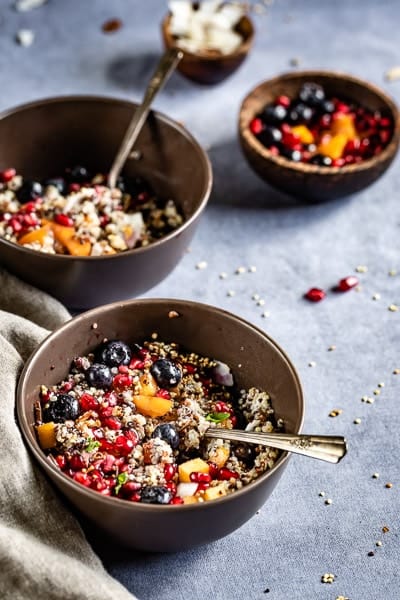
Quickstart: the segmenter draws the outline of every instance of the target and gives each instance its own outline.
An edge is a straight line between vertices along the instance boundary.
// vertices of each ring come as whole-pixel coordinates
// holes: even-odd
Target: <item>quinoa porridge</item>
[[[254,388],[237,390],[230,368],[222,362],[184,350],[174,343],[161,342],[154,333],[149,341],[129,345],[120,340],[104,340],[94,352],[74,359],[67,377],[57,385],[41,388],[40,397],[35,406],[36,430],[40,446],[65,474],[81,484],[107,496],[117,497],[127,501],[157,504],[189,504],[213,500],[233,492],[252,482],[274,465],[280,454],[278,450],[254,445],[204,438],[205,431],[210,427],[269,432],[282,429],[282,422],[276,420],[268,392]]]
[[[107,188],[105,175],[91,176],[84,166],[77,166],[66,170],[64,176],[41,181],[25,180],[11,168],[0,172],[0,237],[30,249],[46,253],[79,256],[99,256],[116,254],[133,248],[146,246],[176,229],[183,223],[183,216],[173,200],[158,198],[149,184],[139,177],[119,177],[116,189]]]

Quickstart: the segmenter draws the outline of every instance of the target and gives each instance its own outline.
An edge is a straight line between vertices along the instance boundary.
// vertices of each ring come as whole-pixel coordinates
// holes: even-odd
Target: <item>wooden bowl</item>
[[[304,402],[300,380],[291,361],[277,343],[264,332],[239,317],[218,308],[196,302],[172,299],[145,299],[107,305],[87,312],[70,320],[45,339],[28,361],[20,378],[16,402],[19,424],[29,449],[52,482],[74,506],[96,526],[108,543],[115,539],[124,545],[149,551],[176,551],[211,542],[232,532],[253,516],[265,502],[278,483],[290,457],[287,452],[283,452],[273,467],[253,482],[233,493],[211,502],[171,506],[129,502],[115,497],[107,497],[74,481],[48,460],[38,444],[34,429],[34,406],[41,385],[53,386],[67,375],[72,359],[93,350],[103,338],[123,340],[130,344],[147,338],[154,331],[158,332],[160,340],[176,342],[186,348],[203,355],[217,358],[231,365],[238,389],[255,386],[270,393],[277,418],[283,418],[287,432],[300,433],[304,415]],[[178,318],[169,318],[171,309],[179,314]]]
[[[303,71],[283,75],[264,81],[252,90],[243,100],[239,115],[239,133],[242,150],[249,164],[259,176],[271,185],[291,195],[311,201],[324,201],[346,196],[364,189],[380,177],[390,165],[398,149],[400,137],[400,121],[398,107],[381,89],[365,81],[342,73],[319,71]],[[281,156],[275,156],[250,132],[249,123],[263,108],[266,104],[271,103],[278,95],[286,95],[291,98],[295,97],[305,82],[314,82],[323,86],[328,96],[333,96],[353,101],[373,111],[378,110],[392,118],[394,125],[393,135],[389,143],[378,155],[357,164],[352,164],[341,167],[323,167],[305,163],[291,161]]]
[[[182,49],[183,57],[177,67],[177,69],[182,75],[191,80],[201,84],[216,84],[221,82],[229,76],[240,66],[247,56],[253,43],[254,35],[254,27],[252,22],[249,17],[243,16],[239,22],[235,29],[242,37],[243,41],[240,47],[235,51],[227,55],[223,55],[217,52],[192,53]],[[169,24],[172,15],[168,14],[164,19],[161,27],[164,46],[168,49],[176,46],[176,39],[170,32]]]

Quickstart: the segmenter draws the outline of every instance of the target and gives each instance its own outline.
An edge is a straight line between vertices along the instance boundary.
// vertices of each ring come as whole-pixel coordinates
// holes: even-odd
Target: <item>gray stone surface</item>
[[[306,598],[332,600],[341,595],[356,600],[395,599],[399,597],[398,570],[399,544],[399,406],[400,376],[392,373],[399,365],[400,312],[389,312],[388,305],[400,303],[399,223],[399,159],[377,183],[358,195],[324,205],[309,206],[291,200],[266,187],[243,161],[236,136],[238,107],[242,98],[257,82],[289,69],[290,58],[299,57],[302,68],[332,68],[370,79],[400,100],[400,82],[386,83],[383,72],[400,63],[398,47],[399,3],[395,0],[373,1],[277,0],[265,15],[256,15],[257,41],[248,62],[230,79],[215,88],[201,88],[175,75],[156,103],[157,108],[183,122],[209,150],[216,178],[212,197],[191,249],[173,273],[146,296],[183,297],[202,301],[229,309],[263,328],[285,348],[301,375],[306,401],[305,431],[346,435],[349,441],[349,454],[338,467],[294,456],[276,490],[259,514],[232,535],[206,547],[175,555],[147,555],[115,549],[105,540],[93,542],[110,572],[143,600],[157,599],[282,600]],[[159,25],[166,8],[164,1],[50,0],[45,7],[20,15],[11,9],[12,0],[0,0],[0,109],[48,95],[89,92],[138,100],[161,47]],[[357,265],[366,265],[369,271],[360,275],[362,290],[339,295],[331,292],[319,305],[308,304],[301,296],[310,286],[332,287],[340,278],[353,273]],[[13,40],[20,27],[34,29],[37,38],[31,48],[21,48]],[[124,28],[107,36],[101,32],[101,23],[112,16],[123,18]],[[240,265],[257,267],[256,273],[233,274]],[[325,572],[335,573],[334,584],[320,583]],[[327,416],[332,408],[343,408],[343,413],[333,420]],[[257,292],[266,304],[258,307],[251,297]],[[360,402],[364,394],[375,398],[373,405]],[[196,270],[195,264],[207,260],[207,270]],[[385,383],[378,396],[372,395],[379,382]],[[323,503],[328,496],[334,501],[329,507]],[[228,273],[228,279],[218,279],[221,271]],[[390,269],[398,269],[398,276],[389,276]],[[261,318],[264,310],[271,312],[269,318]],[[384,524],[391,530],[382,534]],[[391,480],[393,489],[384,487]]]

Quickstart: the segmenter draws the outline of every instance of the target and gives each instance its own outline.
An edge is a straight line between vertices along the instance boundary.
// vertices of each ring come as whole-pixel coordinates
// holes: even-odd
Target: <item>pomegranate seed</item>
[[[112,406],[102,406],[99,411],[99,416],[104,419],[112,416],[113,408]]]
[[[139,437],[136,431],[132,429],[125,431],[125,437],[133,443],[135,447],[139,442]]]
[[[196,373],[197,369],[194,365],[188,364],[184,364],[183,367],[185,371],[189,374],[193,374]]]
[[[313,302],[318,302],[324,299],[326,295],[325,291],[321,289],[317,288],[312,288],[305,293],[305,298]]]
[[[230,470],[225,467],[223,467],[219,470],[219,474],[218,478],[222,480],[228,480],[232,478],[236,479],[239,478],[239,474]]]
[[[91,410],[96,410],[98,407],[98,402],[96,398],[89,394],[84,393],[79,400],[80,405],[81,409],[85,412]]]
[[[301,150],[302,148],[301,141],[299,137],[291,132],[284,132],[282,138],[282,144],[294,150]]]
[[[100,449],[103,451],[108,452],[112,452],[114,449],[113,444],[107,440],[103,439],[100,439]]]
[[[118,453],[119,455],[124,456],[128,456],[132,451],[134,447],[134,442],[123,435],[119,435],[116,439],[114,443],[114,448]]]
[[[337,158],[339,159],[334,159],[332,162],[332,166],[335,167],[340,167],[344,166],[345,162],[346,161],[342,158]]]
[[[165,464],[164,469],[164,475],[165,479],[167,482],[172,480],[176,472],[176,466],[172,464]]]
[[[115,461],[115,457],[113,455],[109,454],[107,454],[103,462],[102,468],[105,473],[111,472],[113,470]]]
[[[381,118],[379,123],[381,127],[386,128],[390,128],[392,125],[391,120],[388,118]]]
[[[61,391],[65,393],[66,393],[72,390],[73,386],[74,386],[73,382],[69,381],[68,381],[62,384]]]
[[[219,473],[219,469],[217,465],[216,464],[212,462],[208,462],[209,468],[209,473],[212,479],[213,479],[217,478]]]
[[[269,148],[269,152],[274,156],[278,156],[279,154],[279,150],[276,146],[272,146]]]
[[[118,398],[117,396],[114,392],[110,391],[109,391],[104,394],[104,399],[107,403],[109,407],[113,407],[117,405],[118,403]]]
[[[20,212],[29,213],[35,212],[35,211],[37,208],[37,202],[35,201],[32,201],[28,202],[20,208]]]
[[[348,141],[344,149],[343,153],[344,155],[349,154],[353,154],[359,150],[360,148],[360,140],[357,138]]]
[[[127,388],[132,386],[133,380],[131,376],[126,374],[117,374],[113,379],[113,388],[118,391],[122,391],[126,389]]]
[[[18,219],[14,217],[10,219],[9,224],[12,228],[14,232],[15,233],[19,233],[22,229],[22,225]]]
[[[211,480],[211,475],[207,473],[197,472],[194,472],[190,473],[190,479],[192,482],[201,483],[209,483]]]
[[[337,101],[335,107],[337,112],[333,114],[333,118],[337,118],[337,113],[339,113],[346,114],[350,112],[350,106],[343,102],[339,101]]]
[[[100,217],[100,225],[101,227],[105,227],[110,222],[110,218],[106,215],[104,215]]]
[[[172,494],[174,496],[176,495],[177,487],[175,483],[170,481],[165,484],[165,486]]]
[[[254,118],[250,123],[249,127],[251,132],[253,135],[257,135],[261,133],[263,131],[264,127],[263,123],[260,118]]]
[[[291,133],[291,126],[289,124],[285,123],[283,123],[281,127],[282,134],[283,133]]]
[[[332,120],[332,116],[329,114],[323,114],[320,119],[319,124],[321,128],[326,128],[330,126]]]
[[[149,360],[151,359],[151,355],[149,351],[144,348],[141,348],[138,352],[139,356],[143,359],[141,360]]]
[[[32,227],[36,227],[34,226],[38,225],[38,221],[36,217],[32,215],[28,214],[29,215],[24,215],[22,222],[23,227],[27,228]]]
[[[221,401],[217,401],[214,406],[215,410],[215,412],[220,413],[227,413],[232,414],[233,411],[231,407],[228,406],[225,402]]]
[[[164,389],[161,389],[157,391],[156,396],[159,397],[166,399],[170,399],[170,393],[168,390]]]
[[[290,98],[288,96],[282,95],[278,97],[275,102],[276,105],[280,105],[286,108],[287,108],[290,106],[291,102]]]
[[[237,417],[235,415],[231,415],[229,419],[230,420],[233,427],[235,427],[237,424]]]
[[[383,144],[387,144],[389,141],[391,137],[391,131],[384,130],[379,133],[380,140],[381,140]]]
[[[0,182],[5,183],[6,183],[13,179],[13,178],[16,174],[16,170],[13,168],[9,168],[0,172]]]
[[[122,374],[129,374],[129,368],[125,365],[120,365],[118,368],[118,372]]]
[[[210,483],[206,482],[201,482],[203,483],[199,483],[197,487],[196,492],[199,492],[204,491],[210,487]]]
[[[122,427],[122,425],[118,418],[114,417],[111,416],[104,419],[103,424],[110,429],[115,430],[120,430]]]
[[[141,486],[139,483],[132,481],[128,481],[128,482],[124,484],[121,488],[121,492],[125,495],[130,495],[140,490]]]
[[[83,473],[82,471],[78,471],[73,475],[73,479],[79,483],[87,487],[90,487],[91,483],[91,481],[87,473]]]
[[[56,214],[54,217],[54,221],[58,224],[67,227],[72,227],[74,226],[74,222],[72,218],[65,214]]]
[[[341,279],[338,284],[338,290],[343,291],[347,291],[351,289],[359,284],[359,279],[355,276],[348,276],[348,277]]]
[[[59,468],[63,470],[66,467],[67,463],[65,456],[61,455],[57,455],[55,458],[56,461],[59,467]]]
[[[180,497],[178,496],[173,497],[169,503],[169,504],[174,505],[180,505],[184,504],[184,500]]]
[[[133,358],[130,362],[129,367],[129,369],[138,369],[140,370],[144,368],[144,361],[137,358]]]
[[[133,502],[140,502],[141,498],[140,494],[136,492],[137,493],[132,494],[128,499]]]
[[[77,471],[86,467],[86,463],[85,462],[81,456],[77,454],[75,454],[71,456],[69,460],[69,465],[72,470]]]
[[[81,185],[77,183],[71,183],[69,186],[69,191],[72,192],[77,192],[81,189]]]

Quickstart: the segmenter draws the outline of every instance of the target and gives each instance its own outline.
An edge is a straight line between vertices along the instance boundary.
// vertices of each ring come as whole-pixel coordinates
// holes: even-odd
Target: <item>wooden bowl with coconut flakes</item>
[[[165,48],[179,47],[183,53],[183,57],[176,69],[185,77],[198,83],[207,85],[218,84],[235,72],[247,56],[252,46],[254,38],[254,27],[252,22],[240,5],[207,0],[199,4],[180,0],[169,2],[170,13],[164,18],[161,26],[163,40]]]

